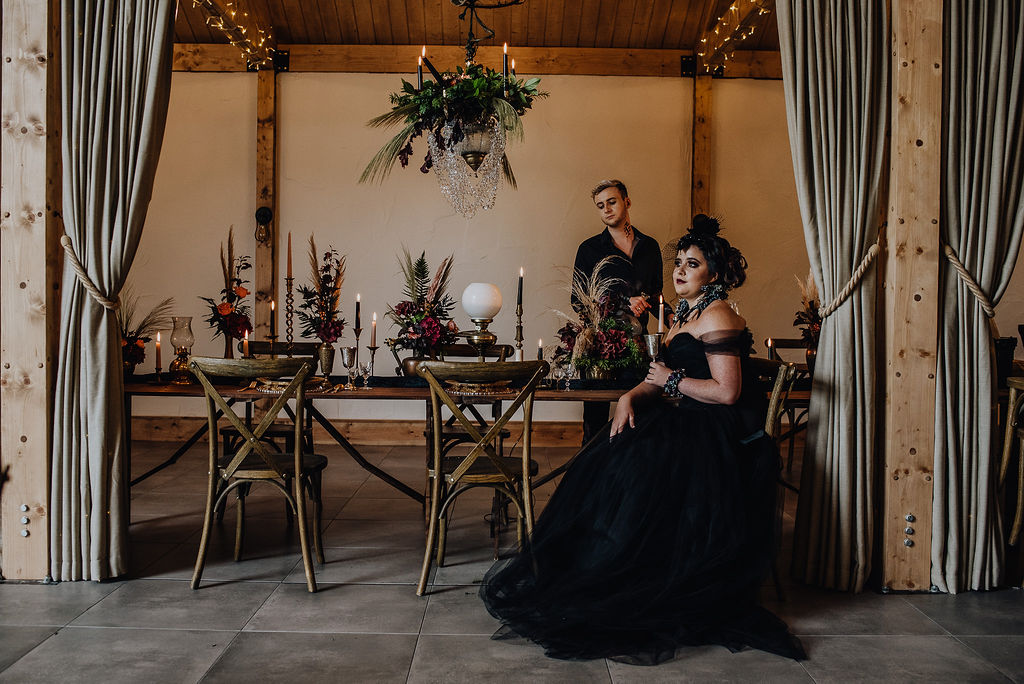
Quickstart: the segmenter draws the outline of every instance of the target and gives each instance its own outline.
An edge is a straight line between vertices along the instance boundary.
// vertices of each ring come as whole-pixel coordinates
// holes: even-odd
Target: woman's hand
[[[662,388],[668,380],[672,371],[664,363],[655,361],[650,364],[648,373],[643,382]]]
[[[627,393],[621,397],[617,402],[610,430],[610,439],[617,435],[625,430],[627,425],[631,428],[635,428],[635,420],[632,399]]]
[[[639,296],[629,297],[629,307],[631,311],[636,317],[651,309],[651,305],[646,297]]]

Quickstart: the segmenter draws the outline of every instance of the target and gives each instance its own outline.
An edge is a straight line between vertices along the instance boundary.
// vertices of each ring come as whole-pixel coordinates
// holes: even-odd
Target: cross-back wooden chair
[[[274,422],[261,436],[261,440],[278,451],[289,452],[293,449],[292,440],[294,432],[290,423],[278,423]],[[286,356],[289,352],[287,342],[250,340],[249,345],[249,353],[258,357]],[[294,342],[291,351],[293,357],[303,357],[310,362],[314,372],[317,365],[316,357],[318,344],[311,342]],[[220,428],[220,432],[224,453],[235,451],[238,447],[242,437],[234,425],[227,425]],[[303,433],[306,451],[313,452],[311,419],[307,416]],[[245,408],[245,423],[250,426],[252,418],[252,403],[247,401]],[[236,346],[239,354],[243,353],[243,342],[239,341]],[[283,442],[283,450],[278,446],[278,442]],[[294,417],[289,413],[290,419]]]
[[[1024,377],[1012,376],[1007,379],[1009,394],[1005,424],[1003,447],[999,476],[999,488],[1003,489],[1015,442],[1017,443],[1018,472],[1016,509],[1008,543],[1013,547],[1019,542],[1022,526],[1024,522]]]
[[[784,412],[787,398],[798,373],[795,364],[773,359],[750,358],[748,362],[752,374],[768,394],[768,406],[763,430],[766,434],[778,443],[781,432],[781,419]],[[784,592],[778,565],[778,555],[780,546],[785,507],[785,497],[787,489],[798,494],[799,490],[781,476],[781,462],[777,479],[777,489],[774,516],[774,534],[776,547],[773,555],[771,570],[779,600],[784,600]]]
[[[423,596],[436,546],[438,565],[443,565],[449,508],[459,495],[475,487],[489,487],[511,500],[517,509],[517,540],[521,546],[526,536],[532,534],[533,518],[531,495],[531,478],[537,471],[537,465],[532,459],[532,415],[534,394],[541,379],[547,375],[549,368],[546,361],[490,363],[425,361],[418,366],[418,373],[430,386],[433,428],[432,463],[428,473],[430,489],[430,507],[426,545],[421,575],[417,588],[417,595]],[[464,395],[454,393],[446,383],[487,384],[508,381],[515,390],[491,399],[503,399],[509,403],[502,414],[482,427],[460,407]],[[474,445],[466,456],[450,456],[442,450],[442,407],[447,407],[473,441]],[[519,458],[500,454],[495,447],[501,433],[520,406],[523,410],[523,432]]]
[[[227,359],[192,356],[188,367],[203,387],[207,401],[209,434],[209,460],[207,498],[201,541],[191,585],[192,589],[199,588],[215,512],[224,502],[229,493],[236,492],[237,512],[234,558],[240,561],[245,531],[245,498],[253,484],[264,483],[280,489],[297,519],[303,561],[309,592],[316,592],[316,584],[312,561],[314,550],[320,564],[324,562],[321,528],[322,504],[321,492],[322,472],[328,462],[324,456],[305,452],[302,434],[305,405],[304,383],[311,372],[311,363],[303,358],[255,359]],[[291,378],[289,382],[254,429],[237,415],[211,381],[211,376],[251,380],[257,378]],[[282,453],[271,449],[261,439],[290,399],[295,399],[292,453]],[[217,413],[219,409],[242,438],[236,451],[221,454],[217,437]],[[312,535],[310,535],[306,504],[307,494],[313,505]]]
[[[789,397],[788,392],[781,408],[781,415],[785,415],[789,426],[786,432],[775,434],[776,441],[781,445],[786,442],[787,454],[785,465],[787,473],[791,471],[795,454],[795,438],[798,433],[806,428],[809,411],[809,399],[797,399]],[[806,343],[800,338],[767,338],[765,342],[768,358],[772,360],[784,361],[778,350],[800,350],[802,354],[806,354]],[[796,376],[804,377],[800,370],[795,370]]]
[[[438,351],[441,360],[444,361],[455,358],[464,359],[476,359],[480,361],[494,360],[502,363],[512,356],[514,350],[511,345],[497,344],[486,348],[482,360],[476,347],[462,343],[442,346]],[[442,434],[442,454],[445,454],[457,445],[474,441],[453,414],[443,422]],[[488,422],[481,414],[478,405],[490,405],[492,422],[500,413],[501,401],[480,400],[465,396],[459,403],[460,409],[469,412],[478,425],[485,429]],[[510,436],[509,430],[501,430],[497,447],[499,454],[503,451],[503,440]],[[431,440],[431,429],[429,425],[425,436]],[[428,425],[432,424],[428,413]]]

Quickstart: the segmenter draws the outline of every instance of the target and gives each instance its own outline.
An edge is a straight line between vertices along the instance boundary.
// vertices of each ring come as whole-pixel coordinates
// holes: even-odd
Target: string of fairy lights
[[[193,6],[202,9],[206,15],[206,24],[210,27],[221,31],[227,36],[229,43],[240,50],[249,68],[258,69],[272,64],[274,48],[271,32],[258,26],[255,17],[251,17],[239,0],[192,0]]]
[[[706,73],[710,73],[719,66],[726,66],[741,42],[750,38],[764,25],[772,10],[773,4],[772,0],[735,0],[709,31],[701,38],[697,53],[700,65]]]

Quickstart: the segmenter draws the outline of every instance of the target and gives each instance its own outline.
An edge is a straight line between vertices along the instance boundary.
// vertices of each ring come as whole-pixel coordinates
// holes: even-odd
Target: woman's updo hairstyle
[[[746,261],[738,249],[732,247],[726,239],[719,236],[720,226],[716,219],[700,213],[693,217],[692,224],[687,233],[677,241],[676,251],[685,251],[695,245],[702,253],[712,276],[718,276],[717,282],[729,289],[739,287],[745,280]]]

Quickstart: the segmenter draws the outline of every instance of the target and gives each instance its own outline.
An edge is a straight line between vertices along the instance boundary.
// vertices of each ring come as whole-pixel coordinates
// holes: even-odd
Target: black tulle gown
[[[486,575],[480,593],[490,613],[504,624],[494,638],[525,637],[543,646],[550,657],[566,659],[612,658],[637,664],[655,664],[674,657],[679,645],[720,644],[734,650],[748,646],[794,658],[806,656],[783,622],[756,603],[759,589],[769,572],[773,550],[772,536],[778,455],[774,442],[763,434],[764,396],[747,381],[739,401],[731,406],[704,404],[686,397],[677,403],[659,402],[638,408],[635,427],[577,457],[537,521],[529,547],[513,557],[498,562]],[[684,333],[677,334],[664,352],[667,366],[686,369],[688,377],[710,378],[707,354],[730,354],[748,357],[751,335],[733,331],[696,338]]]

